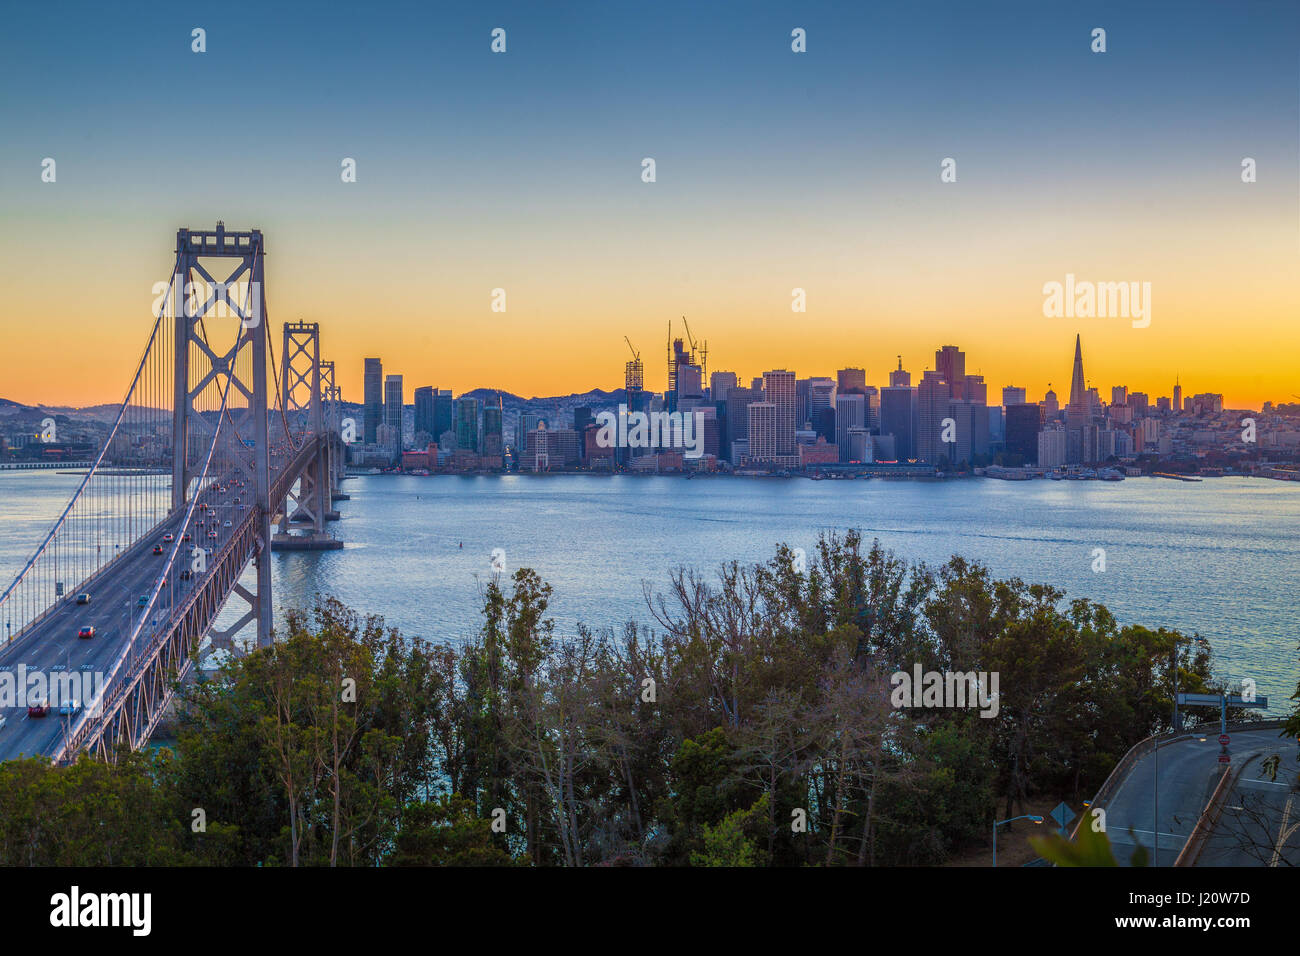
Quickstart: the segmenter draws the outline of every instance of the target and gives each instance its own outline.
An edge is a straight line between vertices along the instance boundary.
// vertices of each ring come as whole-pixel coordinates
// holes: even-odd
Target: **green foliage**
[[[1008,816],[1039,795],[1087,797],[1133,743],[1170,725],[1174,674],[1182,691],[1212,687],[1209,653],[1175,632],[1119,625],[1106,608],[1043,585],[994,578],[988,568],[955,557],[940,568],[913,565],[852,533],[823,535],[802,571],[783,545],[766,564],[723,564],[715,577],[678,568],[662,593],[646,593],[655,631],[637,625],[558,636],[548,614],[552,589],[528,568],[486,584],[478,635],[457,645],[413,641],[328,599],[290,619],[275,645],[229,661],[216,676],[180,691],[177,757],[129,755],[113,766],[84,761],[64,769],[29,760],[0,765],[0,862],[356,866],[533,865],[934,865],[983,842],[1000,801]],[[891,706],[891,674],[921,669],[999,675],[996,710]],[[1045,844],[1062,859],[1099,861],[1104,838],[1068,848]],[[195,808],[206,816],[206,829],[190,828]]]
[[[473,803],[459,796],[443,794],[437,801],[414,804],[406,808],[402,827],[395,840],[395,849],[386,864],[392,866],[503,866],[512,864],[510,856],[494,843],[490,820],[477,816]]]
[[[1030,844],[1042,858],[1062,867],[1114,867],[1119,865],[1114,855],[1109,839],[1104,831],[1094,829],[1085,822],[1079,828],[1076,838],[1072,840],[1053,833],[1046,836],[1029,838]],[[1149,865],[1149,854],[1145,847],[1137,845],[1131,855],[1129,864],[1134,867],[1145,867]]]
[[[764,794],[751,808],[731,812],[715,825],[706,824],[703,828],[702,851],[691,851],[690,862],[692,866],[723,867],[751,867],[758,866],[763,855],[758,846],[758,841],[751,833],[765,828],[768,815],[768,795]]]

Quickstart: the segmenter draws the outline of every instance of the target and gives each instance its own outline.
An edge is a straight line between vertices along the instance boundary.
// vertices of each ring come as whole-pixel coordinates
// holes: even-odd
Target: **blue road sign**
[[[1058,823],[1058,833],[1063,836],[1067,835],[1066,830],[1066,826],[1077,816],[1063,800],[1049,815],[1052,819]]]

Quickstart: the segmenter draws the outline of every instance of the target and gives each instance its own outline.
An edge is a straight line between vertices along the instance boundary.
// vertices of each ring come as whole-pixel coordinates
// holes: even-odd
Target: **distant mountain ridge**
[[[621,388],[613,390],[594,388],[587,391],[560,396],[537,396],[526,398],[506,390],[479,387],[455,396],[476,398],[485,405],[500,396],[506,417],[512,419],[523,413],[536,414],[546,420],[551,427],[572,427],[574,409],[589,406],[593,411],[612,410],[626,400],[626,390]],[[118,413],[119,405],[102,404],[83,407],[48,405],[28,405],[0,397],[0,417],[65,416],[70,419],[82,418],[111,423]],[[363,408],[361,403],[344,401],[343,406],[358,413]],[[412,396],[407,396],[406,407],[413,407]],[[165,410],[157,409],[158,414],[171,414]]]

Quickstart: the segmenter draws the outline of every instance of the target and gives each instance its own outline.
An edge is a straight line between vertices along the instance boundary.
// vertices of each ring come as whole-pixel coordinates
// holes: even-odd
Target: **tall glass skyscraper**
[[[395,441],[398,447],[402,448],[403,379],[401,375],[388,375],[385,380],[384,423],[393,429]]]
[[[365,358],[364,364],[363,442],[374,445],[377,439],[377,428],[383,421],[383,407],[384,403],[382,361],[378,358]]]
[[[414,397],[414,430],[416,434],[423,433],[429,436],[431,440],[436,442],[437,436],[435,430],[434,397],[435,389],[430,386],[415,388]]]
[[[457,449],[479,452],[479,401],[475,398],[463,397],[455,401],[454,423]]]

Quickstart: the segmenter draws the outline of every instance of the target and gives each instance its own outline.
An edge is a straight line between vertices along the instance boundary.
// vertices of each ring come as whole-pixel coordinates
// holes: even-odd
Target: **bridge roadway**
[[[1151,866],[1172,866],[1187,841],[1218,780],[1218,725],[1205,725],[1199,734],[1172,742],[1138,758],[1106,806],[1106,828],[1119,864],[1126,867],[1137,843],[1148,848]],[[1281,752],[1284,760],[1294,758],[1295,742],[1279,738],[1277,728],[1251,731],[1232,730],[1230,749],[1235,767],[1254,755],[1255,759],[1243,770],[1242,781],[1246,780],[1266,755]],[[1156,830],[1159,834],[1159,849],[1156,853]],[[1201,864],[1208,863],[1203,853]],[[1244,861],[1238,865],[1252,865]]]
[[[48,681],[63,670],[107,674],[143,610],[138,604],[140,597],[150,595],[173,545],[162,541],[165,534],[181,535],[186,508],[169,515],[79,589],[91,597],[89,605],[76,605],[77,592],[66,594],[35,626],[0,650],[0,672],[13,672],[15,681],[23,674],[40,671]],[[246,478],[225,476],[199,492],[198,503],[210,506],[205,513],[196,505],[189,531],[193,541],[181,545],[172,574],[155,603],[152,616],[160,625],[167,621],[174,607],[182,606],[189,593],[203,585],[207,575],[196,575],[184,580],[180,573],[191,566],[190,548],[197,544],[218,553],[247,520],[255,518],[254,494]],[[69,728],[72,717],[59,715],[56,693],[51,689],[49,713],[42,717],[29,716],[25,700],[16,701],[23,706],[0,707],[5,723],[0,728],[0,761],[50,753]],[[296,464],[310,457],[313,445],[309,439],[273,483],[273,495],[287,493]],[[96,635],[90,639],[78,638],[79,628],[93,625]],[[274,458],[283,458],[282,445],[273,450]],[[154,545],[163,545],[162,555],[153,554]],[[215,529],[217,538],[208,536]]]

